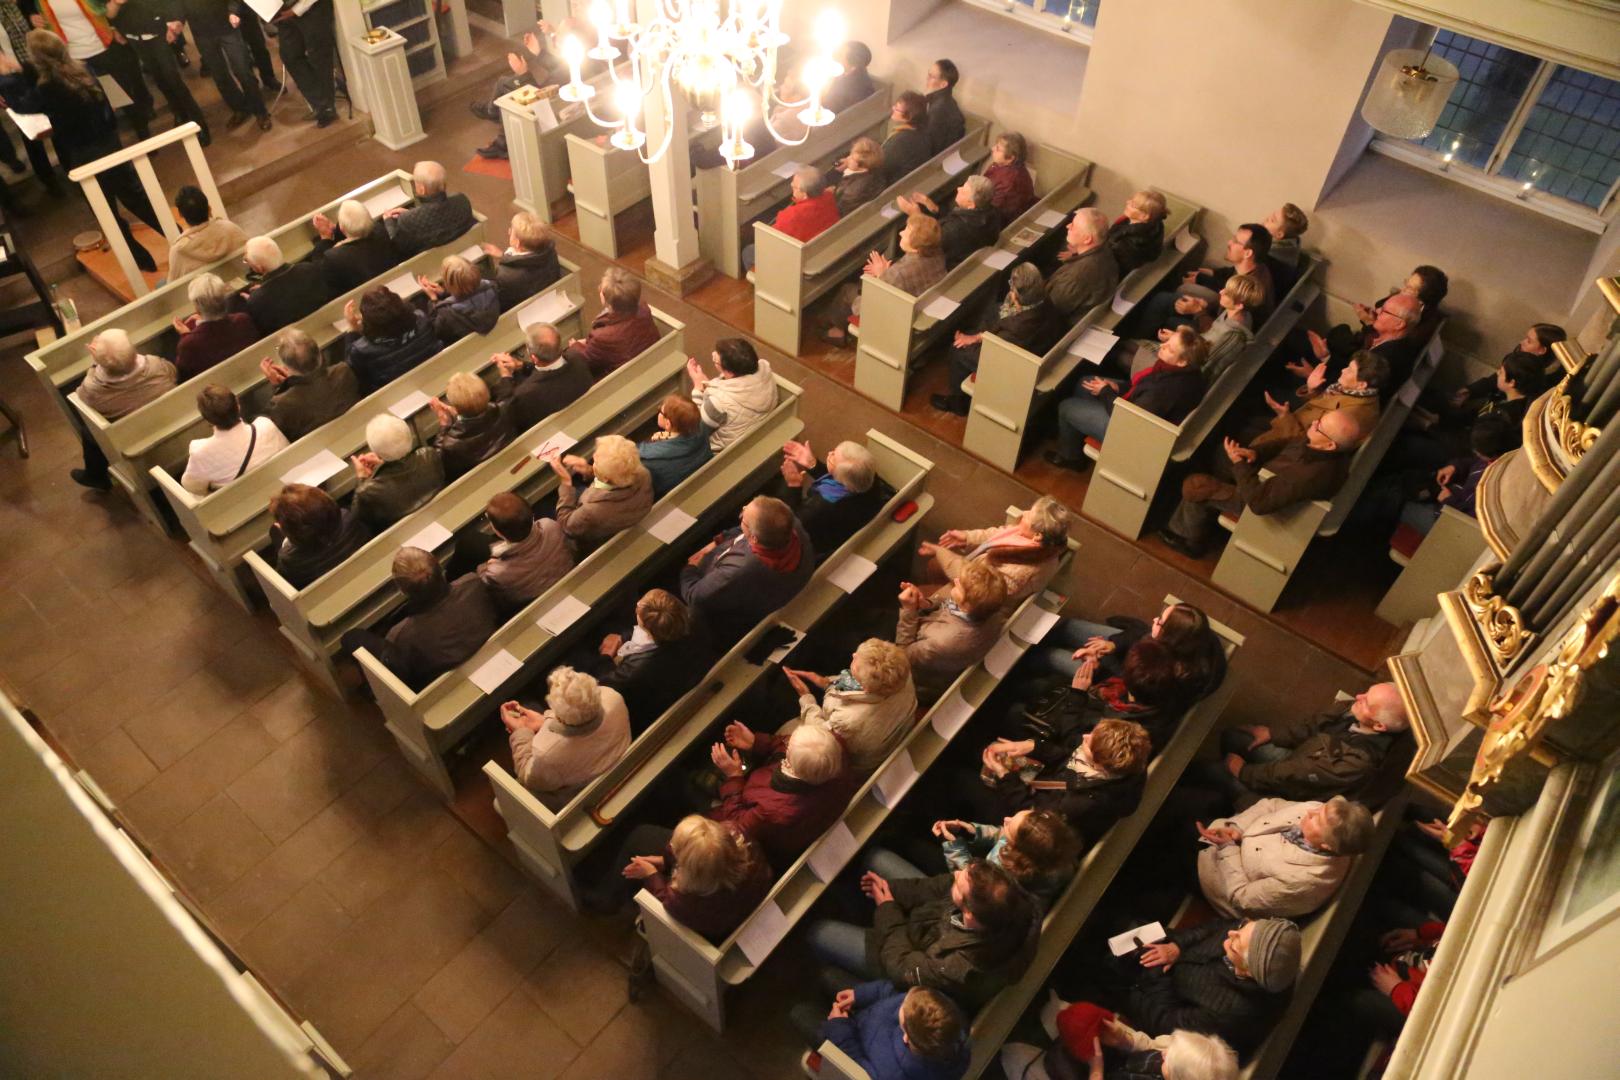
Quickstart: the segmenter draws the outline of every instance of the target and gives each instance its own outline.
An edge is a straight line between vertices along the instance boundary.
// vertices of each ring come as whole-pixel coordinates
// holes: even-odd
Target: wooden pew
[[[741,250],[752,237],[751,225],[789,198],[792,167],[811,163],[824,170],[830,168],[856,138],[869,135],[881,142],[888,125],[892,88],[888,83],[877,82],[874,94],[840,112],[828,126],[810,130],[804,143],[796,146],[782,146],[734,170],[726,168],[699,169],[696,179],[700,252],[722,273],[733,278],[743,278]]]
[[[1348,478],[1331,500],[1320,499],[1264,516],[1245,511],[1235,519],[1222,514],[1221,525],[1233,532],[1212,575],[1212,583],[1261,611],[1272,610],[1313,538],[1336,534],[1405,422],[1410,410],[1443,357],[1442,325],[1436,329],[1407,382],[1386,402],[1373,432],[1355,453]]]
[[[644,890],[636,895],[659,983],[718,1031],[723,1029],[725,988],[745,983],[820,897],[827,886],[881,826],[917,777],[932,765],[975,712],[990,697],[1016,660],[1042,636],[1032,630],[1060,609],[1065,598],[1051,591],[1025,599],[1008,621],[992,654],[960,675],[942,697],[920,716],[904,740],[858,789],[840,819],[778,879],[764,902],[723,942],[716,946],[670,917],[659,900]],[[1079,545],[1071,540],[1054,585],[1065,582]],[[1021,510],[1009,506],[1008,521],[1016,521]],[[798,726],[796,717],[783,730]]]
[[[651,197],[650,170],[636,151],[625,151],[609,145],[600,145],[592,138],[570,133],[565,138],[571,178],[567,189],[572,193],[581,244],[611,258],[617,258],[619,251],[616,224],[616,215]]]
[[[778,377],[779,403],[769,416],[658,501],[637,527],[625,529],[595,550],[552,587],[505,623],[471,659],[416,692],[410,689],[366,649],[355,655],[394,735],[408,759],[449,799],[454,794],[443,756],[457,741],[527,682],[562,661],[564,652],[580,634],[575,625],[587,610],[609,611],[622,593],[665,556],[668,544],[731,524],[735,492],[775,468],[782,443],[803,431],[798,413],[801,388]],[[634,415],[632,427],[648,423],[656,413],[662,393]],[[492,691],[480,686],[489,663],[507,672]],[[674,521],[668,541],[652,531]],[[555,490],[554,479],[535,491]],[[546,477],[530,478],[531,486]]]
[[[683,325],[654,310],[666,332],[655,345],[596,384],[584,397],[559,411],[441,490],[433,500],[376,536],[349,559],[302,589],[295,589],[254,550],[243,555],[300,661],[330,690],[341,695],[335,660],[343,632],[376,624],[398,606],[401,598],[391,579],[391,562],[397,550],[436,525],[454,534],[479,518],[490,496],[529,484],[547,493],[555,488],[556,478],[532,455],[538,446],[563,432],[580,437],[630,430],[645,411],[680,384],[675,368],[684,368]],[[491,342],[480,343],[487,356]]]
[[[1396,581],[1382,599],[1374,613],[1381,619],[1398,627],[1432,616],[1438,609],[1438,595],[1458,587],[1486,549],[1486,540],[1477,519],[1442,503],[1440,517],[1412,556],[1395,560],[1404,568]],[[1396,552],[1391,547],[1391,558],[1396,559]]]
[[[582,332],[582,296],[576,266],[563,259],[564,278],[507,312],[488,335],[470,335],[357,403],[347,413],[309,433],[257,469],[203,497],[183,489],[171,465],[155,465],[148,471],[188,536],[190,546],[219,586],[248,611],[255,607],[243,558],[247,551],[264,549],[270,535],[269,498],[279,491],[292,463],[305,462],[328,450],[343,461],[365,446],[365,426],[372,418],[409,402],[416,394],[441,395],[450,375],[459,371],[486,372],[494,352],[511,349],[522,342],[522,329],[535,321],[554,321],[565,340]],[[403,416],[419,432],[432,432],[437,424],[426,404],[417,399],[418,405]],[[346,469],[323,484],[336,497],[352,488],[353,472]]]
[[[989,333],[982,340],[978,376],[964,436],[964,448],[1009,472],[1015,471],[1025,438],[1040,408],[1059,394],[1082,361],[1071,351],[1089,328],[1112,331],[1131,308],[1166,283],[1175,282],[1183,270],[1197,265],[1203,242],[1194,229],[1203,208],[1169,192],[1164,192],[1167,202],[1164,249],[1156,260],[1131,272],[1120,284],[1113,300],[1088,311],[1055,346],[1040,358]]]
[[[989,154],[989,125],[985,120],[969,117],[965,136],[889,187],[883,193],[807,242],[786,236],[763,221],[754,221],[756,265],[751,277],[755,286],[755,331],[758,337],[791,354],[798,354],[804,313],[810,304],[859,272],[870,250],[885,247],[887,234],[897,231],[905,223],[894,203],[896,197],[919,191],[935,196],[957,187]]]
[[[766,673],[775,661],[752,664],[746,656],[766,633],[781,625],[805,633],[824,620],[847,595],[831,578],[850,559],[861,558],[877,565],[909,541],[933,502],[925,487],[933,463],[876,431],[867,432],[867,445],[877,459],[878,475],[894,492],[882,511],[835,552],[823,555],[814,576],[793,600],[760,623],[719,658],[704,678],[632,743],[623,759],[559,810],[552,811],[496,761],[483,766],[495,792],[495,801],[521,862],[551,891],[576,910],[578,901],[572,868],[628,810]],[[912,500],[919,508],[904,523],[893,520],[894,512]]]
[[[567,199],[570,169],[566,137],[570,134],[588,138],[604,130],[591,119],[581,104],[564,102],[552,92],[526,104],[523,100],[533,88],[523,86],[494,100],[499,111],[513,173],[516,206],[550,223],[567,213],[558,207]],[[611,108],[611,79],[605,71],[586,81],[597,88],[593,108]]]
[[[1082,508],[1084,514],[1133,539],[1140,536],[1161,483],[1173,463],[1186,463],[1216,429],[1234,403],[1241,397],[1256,375],[1321,291],[1315,280],[1322,266],[1321,260],[1303,255],[1298,279],[1248,347],[1225,367],[1195,409],[1178,426],[1151,414],[1130,402],[1117,398],[1100,452],[1087,445],[1086,454],[1098,462]]]
[[[1005,277],[1026,246],[1014,242],[1026,230],[1047,234],[1063,225],[1069,214],[1092,198],[1089,182],[1092,162],[1039,144],[1030,147],[1030,165],[1036,179],[1038,202],[1000,232],[996,246],[980,249],[948,272],[943,280],[916,297],[875,277],[862,276],[861,318],[855,364],[855,389],[898,413],[903,407],[909,371],[926,351],[942,343]]]
[[[1235,684],[1229,678],[1209,697],[1195,705],[1180,722],[1166,747],[1150,761],[1141,801],[1134,813],[1116,823],[1085,852],[1075,875],[1045,914],[1036,953],[1024,975],[985,1004],[976,1015],[971,1026],[972,1057],[966,1078],[979,1077],[998,1059],[1002,1046],[1020,1018],[1037,999],[1055,967],[1098,904],[1197,751],[1210,735],[1234,692]],[[870,1080],[867,1073],[831,1042],[822,1043],[823,1075],[832,1080]],[[1230,628],[1212,621],[1230,660],[1245,638]],[[1166,596],[1166,605],[1178,602],[1175,596]]]
[[[117,327],[125,330],[137,347],[147,352],[146,346],[172,332],[173,319],[194,312],[186,293],[193,275],[182,276],[29,354],[26,360],[72,424],[78,425],[78,414],[63,400],[90,368],[87,345],[102,330]],[[404,206],[414,195],[411,173],[395,169],[268,233],[279,244],[288,262],[296,262],[310,253],[318,237],[309,221],[317,211],[335,219],[339,203],[351,198],[381,206],[396,199]],[[236,287],[244,284],[246,272],[240,250],[196,272],[212,271]]]
[[[252,407],[260,397],[267,399],[271,388],[259,365],[262,358],[274,353],[275,335],[260,340],[119,419],[110,422],[80,400],[75,390],[67,397],[80,422],[105,453],[113,477],[150,524],[167,534],[170,525],[160,512],[149,478],[153,465],[166,466],[185,461],[190,440],[206,436],[210,428],[197,412],[196,395],[204,386],[215,383],[227,386],[246,402],[245,412],[256,415],[259,410]],[[478,248],[485,231],[482,217],[472,230],[448,244],[425,251],[331,301],[292,325],[307,331],[324,351],[341,345],[345,335],[338,328],[347,302],[378,286],[403,278],[408,280],[413,294],[420,291],[414,280],[418,274],[436,278],[443,258],[460,252],[476,265],[487,265],[491,259]]]

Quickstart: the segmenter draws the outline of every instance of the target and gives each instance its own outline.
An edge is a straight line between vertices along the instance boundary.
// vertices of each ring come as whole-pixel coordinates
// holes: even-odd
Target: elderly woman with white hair
[[[556,516],[578,558],[642,519],[653,503],[651,475],[641,463],[635,443],[622,436],[606,435],[597,438],[591,461],[577,456],[554,454],[547,459],[560,480]]]
[[[973,530],[948,530],[934,543],[923,543],[918,552],[924,557],[936,560],[945,577],[954,581],[966,563],[980,561],[1000,572],[1007,585],[1006,605],[1010,608],[1044,588],[1055,575],[1066,547],[1071,515],[1068,509],[1051,496],[1042,496],[1011,525]]]
[[[442,452],[432,447],[417,447],[411,426],[399,418],[385,414],[374,417],[365,427],[369,450],[350,458],[358,479],[352,504],[369,530],[379,532],[429,502],[445,483]]]
[[[757,732],[734,720],[725,730],[725,742],[712,745],[710,758],[721,776],[719,802],[707,816],[732,825],[745,837],[758,843],[778,872],[792,863],[842,814],[856,786],[840,739],[825,727],[801,723],[788,735]],[[743,755],[750,759],[745,767]]]
[[[335,222],[319,211],[310,220],[318,236],[308,261],[318,263],[333,294],[348,292],[394,267],[400,260],[399,251],[384,230],[376,228],[376,222],[363,204],[351,198],[340,203]]]
[[[878,514],[886,501],[884,491],[879,487],[875,457],[865,445],[847,439],[827,453],[825,464],[819,464],[809,443],[789,440],[784,446],[781,473],[785,488],[784,501],[791,507],[809,535],[817,552],[831,554]]]
[[[1110,301],[1120,279],[1119,266],[1107,242],[1110,226],[1106,213],[1093,206],[1076,211],[1067,228],[1066,237],[1067,245],[1058,255],[1059,267],[1052,273],[1048,282],[1048,294],[1058,310],[1071,319],[1077,319],[1096,306]]]
[[[416,198],[415,206],[390,208],[383,216],[389,234],[403,259],[451,241],[464,234],[477,223],[467,194],[449,195],[446,191],[447,174],[443,165],[433,161],[419,161],[413,167],[413,185]]]
[[[326,303],[333,295],[321,270],[311,262],[288,264],[276,240],[268,236],[257,236],[248,240],[244,250],[244,262],[256,283],[247,294],[246,309],[261,337],[268,336],[310,314]]]
[[[547,679],[546,710],[542,713],[525,707],[517,701],[507,701],[501,706],[500,717],[509,732],[515,776],[552,810],[560,809],[582,788],[621,760],[630,743],[630,723],[624,700],[617,691],[601,686],[593,676],[564,665],[551,671]]]
[[[231,311],[232,294],[222,279],[215,274],[204,272],[193,278],[187,289],[188,298],[196,310],[194,315],[174,320],[174,327],[180,336],[175,362],[178,381],[187,381],[257,342],[260,336],[251,318],[245,313]]]
[[[492,403],[490,388],[477,374],[458,372],[449,378],[444,399],[433,398],[429,403],[440,425],[440,430],[431,443],[442,453],[446,482],[454,481],[510,443],[513,433],[504,409],[497,403]]]
[[[953,206],[943,212],[936,202],[923,192],[915,192],[909,197],[897,198],[897,206],[907,215],[921,211],[940,220],[941,228],[941,245],[947,270],[955,267],[979,249],[997,244],[1001,225],[1000,216],[994,205],[995,189],[991,179],[981,175],[970,175],[956,190]]]
[[[77,391],[79,401],[109,421],[117,420],[174,388],[178,381],[175,365],[160,357],[139,354],[125,331],[110,327],[91,339],[88,348],[92,363]],[[88,433],[82,433],[84,467],[70,471],[72,479],[80,485],[102,491],[110,489],[108,462],[99,446]]]
[[[826,728],[840,738],[855,774],[868,774],[882,764],[910,729],[916,718],[917,696],[906,651],[892,642],[872,637],[863,642],[855,651],[848,667],[833,677],[786,667],[782,670],[798,696],[802,723]],[[819,703],[811,687],[824,693]],[[739,743],[747,737],[739,732]]]
[[[1103,1022],[1092,1046],[1085,1049],[1090,1062],[1086,1080],[1237,1080],[1238,1058],[1231,1046],[1217,1036],[1189,1030],[1179,1030],[1152,1038],[1117,1018]],[[1055,1080],[1062,1077],[1079,1077],[1087,1066],[1071,1051],[1075,1049],[1059,1037],[1046,1049],[1023,1043],[1007,1043],[999,1055],[1004,1075],[1022,1080]]]

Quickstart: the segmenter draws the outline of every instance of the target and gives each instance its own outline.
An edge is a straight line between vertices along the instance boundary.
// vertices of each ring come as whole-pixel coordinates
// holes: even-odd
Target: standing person
[[[181,10],[192,31],[203,65],[231,112],[225,126],[232,131],[254,117],[260,131],[270,131],[272,123],[265,101],[253,72],[249,50],[241,29],[243,17],[233,12],[229,0],[179,0]],[[256,17],[249,11],[246,18],[256,23]]]
[[[72,57],[66,41],[47,30],[33,30],[27,39],[33,62],[28,69],[21,69],[8,57],[0,56],[0,74],[23,74],[24,81],[35,82],[35,97],[39,108],[51,122],[53,143],[64,172],[120,151],[121,147],[112,110],[93,72]],[[103,171],[98,177],[138,268],[148,273],[157,271],[155,259],[136,241],[132,232],[116,208],[120,204],[157,232],[161,232],[159,221],[132,166],[126,162]]]
[[[141,76],[140,65],[135,53],[119,37],[100,7],[83,0],[32,0],[37,9],[29,18],[36,29],[48,32],[64,42],[67,55],[97,76],[106,75],[114,79],[132,101],[131,124],[138,138],[144,140],[150,136],[150,124],[155,112],[152,97]],[[36,47],[30,38],[29,52],[34,54]]]
[[[938,59],[931,65],[925,77],[925,98],[927,105],[927,132],[933,152],[938,153],[965,136],[965,119],[953,96],[953,89],[959,79],[959,69],[950,59]]]
[[[138,59],[141,68],[151,76],[168,104],[177,124],[193,121],[200,127],[199,142],[206,147],[211,143],[211,133],[203,113],[184,82],[172,44],[182,31],[184,23],[170,16],[181,14],[165,0],[107,0],[105,10],[111,24],[123,37]]]
[[[30,61],[26,41],[30,24],[15,0],[0,0],[0,29],[5,33],[18,64]],[[24,147],[34,174],[53,197],[64,197],[66,192],[54,168],[43,140],[23,138]],[[23,168],[10,144],[9,137],[0,137],[0,158],[12,172],[21,172]],[[11,105],[20,112],[27,111],[14,101]]]
[[[333,9],[330,0],[317,0],[301,14],[294,14],[294,0],[282,0],[283,6],[273,21],[279,32],[280,54],[285,68],[289,72],[312,111],[318,128],[326,128],[336,121],[334,69],[335,61],[335,38]]]

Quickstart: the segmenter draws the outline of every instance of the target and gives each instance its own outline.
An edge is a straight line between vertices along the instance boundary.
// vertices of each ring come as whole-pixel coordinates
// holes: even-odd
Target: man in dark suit
[[[317,310],[332,297],[321,270],[313,264],[303,263],[287,265],[277,242],[266,235],[248,239],[244,253],[244,261],[250,272],[259,276],[259,282],[246,296],[246,310],[261,336],[268,336]]]
[[[404,259],[446,243],[464,234],[477,223],[468,197],[464,194],[449,195],[446,191],[446,172],[441,163],[421,160],[412,170],[417,202],[409,208],[399,207],[386,211],[383,216],[389,233]]]
[[[318,265],[333,295],[350,291],[394,268],[401,260],[401,254],[386,232],[376,228],[376,223],[363,204],[356,200],[345,200],[339,207],[335,223],[320,212],[314,215],[310,223],[319,235],[310,254],[304,261]]]
[[[784,501],[760,495],[744,506],[739,527],[729,530],[690,557],[680,576],[680,595],[715,642],[735,642],[795,596],[813,573],[817,555],[807,533]]]
[[[993,333],[1006,342],[1040,356],[1053,346],[1067,329],[1066,321],[1047,297],[1046,286],[1039,269],[1029,263],[1020,263],[1010,272],[1008,297],[1002,308],[977,334],[957,332],[949,355],[950,379],[948,393],[931,396],[931,403],[935,408],[965,416],[969,412],[970,398],[962,389],[963,383],[976,374],[983,334]]]
[[[534,323],[527,328],[528,354],[523,360],[507,354],[498,354],[494,359],[502,375],[493,388],[493,397],[509,412],[512,430],[521,434],[582,396],[592,386],[592,376],[586,361],[574,354],[564,352],[560,332],[550,323]]]
[[[831,554],[878,514],[887,500],[877,482],[876,462],[870,451],[860,443],[846,440],[827,453],[825,466],[818,464],[809,443],[790,441],[785,446],[782,473],[784,484],[784,500],[794,511],[818,552]]]
[[[560,279],[562,272],[556,247],[549,227],[536,216],[524,211],[513,216],[509,229],[508,246],[503,250],[492,244],[485,244],[481,247],[495,262],[494,277],[501,310],[506,311],[540,292]]]
[[[950,59],[939,59],[931,65],[925,80],[925,92],[927,104],[927,131],[933,153],[939,153],[965,136],[965,119],[953,96],[953,89],[959,79],[958,67]]]
[[[652,589],[642,596],[635,607],[635,627],[628,638],[613,632],[602,638],[592,670],[601,685],[618,691],[625,700],[633,733],[639,734],[648,728],[684,694],[695,687],[712,660],[712,651],[692,622],[690,611],[674,594],[662,589]]]

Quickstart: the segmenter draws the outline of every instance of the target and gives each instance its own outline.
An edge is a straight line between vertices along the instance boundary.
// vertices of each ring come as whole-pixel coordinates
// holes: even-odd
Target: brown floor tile
[[[91,777],[108,797],[116,803],[121,803],[132,793],[157,775],[157,769],[133,741],[120,729],[112,732],[86,751],[76,755],[76,764]]]
[[[577,935],[551,955],[543,966],[535,970],[525,982],[525,989],[575,1042],[584,1045],[597,1036],[627,1000],[627,970],[618,960],[579,940]]]
[[[605,1029],[583,1049],[581,1053],[561,1075],[563,1080],[591,1080],[611,1076],[619,1080],[655,1080],[662,1068],[673,1062],[679,1051],[690,1044],[690,1040],[682,1038],[676,1025],[661,1024],[653,1008],[639,1005],[628,1005],[617,1013]]]
[[[328,722],[312,721],[228,787],[229,794],[272,840],[284,840],[374,767],[386,749],[363,717],[347,716]]]
[[[232,697],[208,670],[199,670],[150,707],[125,720],[124,729],[160,768],[168,768],[221,729],[251,704]]]
[[[414,793],[388,815],[368,823],[361,838],[325,867],[318,876],[335,898],[350,912],[359,916],[369,911],[377,902],[430,869],[435,849],[447,836],[461,827],[435,797],[425,791]]]
[[[253,704],[250,711],[278,743],[285,742],[301,731],[314,719],[320,718],[335,722],[346,720],[351,715],[348,706],[314,685],[300,673],[295,672],[286,677],[276,688]]]
[[[415,996],[415,1004],[454,1042],[461,1043],[555,948],[568,933],[569,914],[558,905],[541,900],[532,892],[519,896],[445,966],[432,976]]]
[[[422,1080],[455,1050],[455,1044],[412,1003],[406,1002],[346,1060],[362,1080]]]
[[[580,1048],[522,987],[509,994],[431,1075],[436,1080],[548,1080],[559,1075],[578,1056]]]
[[[355,922],[318,883],[311,881],[297,891],[282,905],[240,939],[240,949],[244,957],[274,985],[291,986],[304,972],[321,963],[352,931]]]
[[[461,827],[452,831],[434,852],[433,863],[449,873],[491,916],[505,908],[522,889],[531,884],[512,862],[489,846],[469,829]]]
[[[133,822],[149,836],[161,834],[187,817],[274,749],[275,743],[255,717],[245,713],[228,722],[195,749],[173,764],[124,801],[123,808]]]
[[[204,903],[221,893],[268,854],[272,845],[230,799],[221,792],[167,833],[151,841],[157,854],[169,865],[191,893]]]

